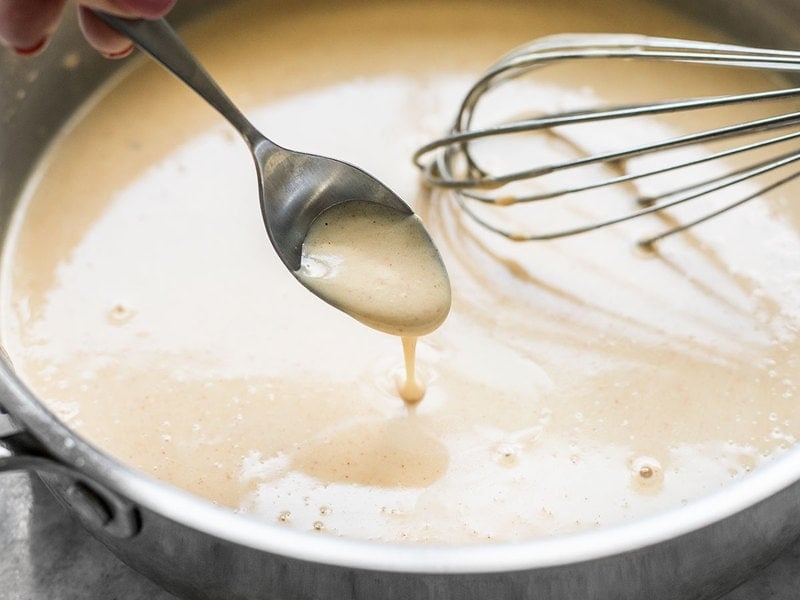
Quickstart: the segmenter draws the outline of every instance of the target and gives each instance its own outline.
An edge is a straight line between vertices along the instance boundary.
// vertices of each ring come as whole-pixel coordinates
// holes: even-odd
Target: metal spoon
[[[249,146],[254,158],[259,182],[260,203],[264,222],[271,242],[282,261],[295,276],[301,265],[302,247],[311,225],[320,214],[335,205],[355,200],[375,202],[408,215],[414,214],[409,206],[377,179],[352,165],[330,158],[292,151],[279,146],[261,134],[217,85],[165,20],[128,20],[104,13],[95,12],[103,21],[128,37],[141,49],[183,81],[211,105],[236,128]]]

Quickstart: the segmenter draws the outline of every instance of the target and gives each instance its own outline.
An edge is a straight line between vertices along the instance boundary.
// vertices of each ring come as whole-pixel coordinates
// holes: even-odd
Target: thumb
[[[14,49],[18,54],[33,55],[44,49],[51,35],[56,28],[63,12],[66,0],[0,0],[0,43]]]

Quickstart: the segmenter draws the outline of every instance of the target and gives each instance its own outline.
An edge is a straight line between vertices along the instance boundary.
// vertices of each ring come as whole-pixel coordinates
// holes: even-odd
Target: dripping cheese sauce
[[[372,202],[355,200],[328,208],[314,221],[303,243],[301,266],[295,275],[309,289],[350,316],[379,331],[401,337],[405,369],[396,389],[407,403],[421,401],[425,388],[416,378],[415,353],[417,337],[430,333],[442,324],[448,313],[451,303],[451,293],[447,273],[440,256],[425,230],[419,218]]]
[[[737,479],[794,444],[800,423],[796,384],[800,355],[800,208],[789,201],[791,187],[663,244],[655,256],[634,252],[633,241],[657,219],[545,245],[514,244],[473,227],[444,196],[422,187],[409,158],[414,149],[446,129],[463,91],[487,65],[512,47],[544,34],[568,31],[629,31],[698,38],[716,35],[652,3],[611,0],[586,7],[567,2],[490,4],[477,2],[304,4],[298,7],[245,3],[190,28],[185,38],[222,85],[268,135],[284,146],[326,154],[357,164],[387,183],[419,213],[441,251],[451,277],[454,304],[444,325],[418,343],[416,369],[426,397],[410,406],[397,393],[405,369],[396,338],[362,326],[302,289],[273,253],[261,224],[255,177],[245,147],[216,114],[159,68],[144,61],[98,93],[52,146],[17,210],[4,250],[2,332],[4,345],[21,377],[56,414],[94,445],[142,471],[224,506],[295,528],[366,539],[450,544],[533,538],[612,524],[690,502]],[[630,85],[680,88],[682,77],[657,78],[645,68],[584,92],[614,98]],[[539,100],[556,103],[575,91],[557,80],[533,94]],[[700,80],[712,90],[732,79],[759,76],[727,72]]]

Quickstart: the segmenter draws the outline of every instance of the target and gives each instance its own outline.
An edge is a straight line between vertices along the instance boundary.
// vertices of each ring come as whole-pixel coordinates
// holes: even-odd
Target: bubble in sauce
[[[304,277],[321,279],[334,276],[341,261],[334,256],[305,256],[301,268]]]
[[[635,490],[644,493],[654,493],[660,491],[663,486],[663,481],[664,477],[662,465],[658,460],[650,456],[639,456],[632,461],[631,466],[631,487]]]
[[[122,303],[117,303],[107,312],[107,318],[110,323],[116,325],[122,325],[130,321],[135,314],[135,311],[130,307]]]
[[[500,465],[504,467],[514,467],[519,461],[519,447],[515,444],[503,442],[497,445],[494,450],[494,460]]]

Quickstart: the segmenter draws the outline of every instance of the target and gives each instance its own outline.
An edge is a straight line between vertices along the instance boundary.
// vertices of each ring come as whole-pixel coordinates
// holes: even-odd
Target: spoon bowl
[[[287,150],[264,138],[254,145],[253,150],[259,181],[261,208],[268,234],[276,251],[284,263],[294,273],[301,267],[302,247],[312,224],[320,214],[338,204],[353,201],[369,201],[386,206],[406,215],[413,215],[411,208],[380,181],[353,165],[331,158]]]

